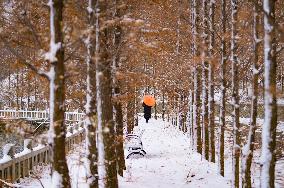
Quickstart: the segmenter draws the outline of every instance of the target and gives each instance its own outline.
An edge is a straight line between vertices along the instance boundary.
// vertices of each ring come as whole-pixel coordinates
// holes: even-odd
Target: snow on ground
[[[144,158],[131,159],[127,159],[126,162],[127,169],[124,173],[124,177],[119,177],[119,187],[126,188],[160,188],[184,188],[213,188],[211,187],[225,188],[230,187],[229,180],[226,179],[217,174],[217,164],[209,163],[190,148],[189,138],[175,127],[160,120],[150,120],[149,124],[144,123],[144,119],[140,119],[138,128],[136,127],[135,131],[145,130],[142,139],[144,149],[147,153]],[[82,188],[86,187],[85,170],[83,163],[83,152],[78,149],[68,156],[68,164],[72,180],[72,187],[77,188]],[[29,178],[22,180],[21,186],[31,188],[41,187],[39,180]],[[44,187],[49,187],[50,184],[49,167],[45,167],[41,176],[40,179]]]
[[[227,128],[231,128],[225,131],[225,156],[224,154],[225,160],[225,178],[228,179],[232,179],[233,175],[232,170],[232,154],[233,146],[232,142],[233,137],[232,132],[232,117],[230,116],[226,116],[226,121],[231,123],[227,123]],[[253,162],[251,168],[252,176],[251,178],[253,187],[260,187],[260,161],[259,161],[261,153],[261,147],[260,149],[259,146],[254,150],[253,157]],[[283,177],[284,160],[282,156],[281,158],[277,158],[277,160],[275,170],[275,187],[278,188],[283,188],[284,176]],[[262,124],[263,126],[264,119],[258,118],[257,119],[257,125],[258,127],[256,131],[259,134],[261,134]],[[277,132],[284,132],[284,122],[282,121],[278,121],[277,130]],[[250,124],[250,118],[240,118],[240,123],[243,125],[249,126]],[[215,117],[216,124],[220,123],[219,122],[219,117]],[[256,143],[257,145],[261,144],[261,140],[257,140]],[[277,143],[277,147],[282,147],[283,144],[279,145]],[[246,143],[247,141],[246,139],[245,141],[242,145]],[[246,132],[245,136],[247,139],[247,133]],[[277,141],[281,141],[282,136],[281,138]],[[217,159],[215,160],[219,160],[217,155]]]
[[[74,147],[75,149],[73,152],[68,155],[67,159],[70,172],[69,172],[72,179],[72,187],[75,188],[86,188],[88,187],[86,183],[86,173],[83,161],[84,161],[84,154],[82,148],[84,148],[83,144]],[[20,184],[22,187],[29,188],[40,188],[44,187],[47,188],[51,187],[51,170],[50,165],[46,166],[39,166],[29,178],[22,179]]]
[[[229,187],[229,185],[222,176],[217,175],[217,169],[215,164],[211,164],[206,161],[198,154],[192,151],[190,147],[189,138],[181,132],[175,127],[169,125],[159,120],[153,120],[148,124],[142,123],[143,119],[139,128],[146,129],[142,137],[143,144],[147,155],[143,158],[127,160],[127,166],[129,170],[127,170],[126,178],[122,178],[120,182],[121,187],[129,188],[134,187],[146,187],[144,188],[153,187],[161,187],[170,188],[175,187],[179,188],[186,187],[193,187],[191,188],[200,187],[204,188],[215,187]]]

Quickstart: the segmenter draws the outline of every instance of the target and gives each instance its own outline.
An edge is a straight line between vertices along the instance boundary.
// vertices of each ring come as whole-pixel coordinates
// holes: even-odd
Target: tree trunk
[[[238,188],[239,186],[240,156],[240,148],[239,117],[239,79],[238,75],[239,71],[238,70],[239,66],[237,52],[237,27],[238,5],[238,1],[236,0],[231,0],[231,7],[232,11],[231,18],[232,22],[231,29],[231,58],[232,66],[231,70],[232,76],[232,94],[233,112],[232,116],[233,118],[233,171],[234,175],[233,176],[232,187]]]
[[[259,5],[259,0],[255,2],[254,3],[254,24],[253,28],[254,38],[254,42],[253,46],[254,50],[254,58],[252,68],[253,72],[252,77],[252,89],[253,94],[251,102],[251,114],[250,127],[247,144],[244,146],[242,154],[243,154],[242,159],[243,160],[242,165],[242,187],[245,188],[250,188],[252,187],[251,180],[251,167],[253,156],[254,147],[255,141],[255,134],[256,126],[257,112],[258,90],[258,78],[259,60],[261,44],[259,39],[260,37],[260,27],[262,22],[261,19]]]
[[[203,156],[204,154],[206,160],[209,160],[209,134],[208,125],[209,121],[208,116],[208,90],[207,86],[208,82],[208,61],[207,63],[208,55],[208,34],[207,29],[208,31],[208,27],[207,18],[208,20],[207,0],[203,0],[202,7],[202,14],[203,19],[202,22],[203,26],[202,30],[203,34],[202,33],[203,38],[202,43],[202,106],[203,132]]]
[[[193,107],[194,95],[192,89],[190,90],[189,99],[189,115],[188,113],[189,119],[189,128],[190,134],[191,144],[194,149],[194,140],[195,142],[194,137],[195,137],[194,133],[195,135],[193,120]]]
[[[221,83],[220,112],[220,122],[219,131],[220,135],[219,140],[219,171],[222,176],[224,176],[224,133],[226,124],[225,120],[225,116],[226,106],[225,107],[226,99],[226,82],[225,78],[226,66],[227,57],[226,52],[227,47],[225,38],[226,32],[227,15],[226,14],[226,1],[228,0],[222,0],[221,4],[222,8],[221,7],[222,15],[222,30],[221,49],[221,62],[220,68],[221,66],[221,73],[220,75],[221,79]]]
[[[10,94],[11,91],[11,64],[9,61],[8,74],[8,90]],[[11,97],[10,95],[9,99],[8,103],[9,102],[8,106],[11,107],[12,107],[12,102]]]
[[[19,110],[19,70],[17,67],[16,80],[16,109]]]
[[[64,187],[68,188],[71,187],[69,173],[67,164],[66,160],[65,145],[65,137],[66,133],[64,121],[64,117],[65,107],[64,103],[65,99],[65,79],[64,75],[65,71],[64,62],[64,53],[63,38],[62,25],[63,19],[62,17],[64,4],[62,0],[49,0],[50,12],[50,31],[51,35],[50,44],[50,50],[46,57],[51,64],[49,75],[50,83],[50,134],[49,143],[52,149],[52,158],[51,158],[53,170],[52,171],[52,179],[53,187]]]
[[[25,93],[24,89],[26,86],[25,85],[24,74],[24,70],[21,70],[20,78],[21,82],[20,83],[21,87],[20,94],[20,108],[21,110],[24,109],[23,101],[23,97]]]
[[[162,120],[165,121],[165,110],[166,112],[165,107],[165,94],[163,90],[162,92]]]
[[[201,108],[200,99],[200,80],[200,76],[201,72],[199,66],[195,71],[194,77],[195,75],[194,82],[194,92],[195,90],[194,97],[194,118],[193,116],[194,120],[195,128],[193,129],[196,129],[196,138],[195,138],[197,141],[197,149],[198,153],[202,154],[202,142],[201,131],[200,114],[200,106]]]
[[[103,179],[104,179],[105,187],[110,188],[114,188],[118,187],[117,171],[116,166],[116,146],[114,142],[115,136],[113,117],[112,94],[112,79],[111,72],[112,60],[108,51],[111,42],[110,37],[111,33],[108,27],[102,27],[107,20],[109,15],[108,6],[111,1],[101,0],[97,0],[96,9],[97,20],[96,27],[97,34],[96,55],[96,67],[97,97],[97,102],[98,124],[98,128],[100,133],[99,137],[104,142],[98,144],[103,145],[103,151],[99,150],[99,156],[101,161],[102,159],[104,163],[105,173]]]
[[[283,64],[281,67],[281,92],[283,95],[284,91],[284,77],[283,68]]]
[[[26,107],[29,111],[30,109],[30,104],[31,90],[31,81],[28,77],[27,80],[27,86],[28,84],[27,93],[27,98],[28,96],[27,101],[27,105]],[[28,71],[27,69],[27,73],[28,75]]]
[[[34,85],[34,103],[33,108],[35,111],[38,107],[38,96],[37,98],[38,94],[38,82],[36,77],[35,76]]]
[[[200,113],[200,108],[201,106],[200,101],[201,89],[200,85],[201,81],[200,76],[201,78],[201,69],[199,65],[198,64],[200,63],[195,61],[194,59],[195,64],[194,73],[194,95],[193,116],[194,131],[196,131],[194,135],[195,135],[196,144],[197,150],[201,155],[202,153],[202,141],[201,132]],[[200,21],[199,14],[200,16],[200,1],[196,0],[193,0],[192,10],[193,14],[192,17],[193,37],[193,58],[200,56],[199,48],[198,43],[199,43]]]
[[[126,113],[127,117],[127,132],[130,133],[133,131],[135,120],[135,103],[134,99],[135,100],[132,95],[134,93],[132,89],[129,88],[128,91],[129,92],[131,96],[127,104],[127,115]]]
[[[277,65],[276,56],[276,52],[275,15],[275,0],[263,0],[264,18],[264,34],[265,32],[264,41],[264,55],[265,73],[264,77],[265,81],[265,85],[264,87],[265,91],[264,106],[265,110],[265,114],[264,123],[262,131],[262,142],[261,165],[261,188],[274,188],[275,176],[275,169],[276,157],[275,153],[276,143],[277,114],[276,91],[276,77],[277,73],[276,69]]]
[[[126,170],[125,160],[124,156],[123,137],[123,119],[122,106],[120,102],[116,102],[114,105],[114,106],[116,113],[115,122],[116,120],[116,132],[117,140],[116,138],[117,143],[116,148],[117,159],[118,173],[120,176],[123,176],[123,170]]]
[[[157,121],[157,106],[155,103],[154,110],[154,117]],[[154,98],[156,98],[156,86],[154,86]]]
[[[125,163],[123,140],[123,116],[122,105],[120,101],[116,100],[114,103],[116,127],[116,132],[117,140],[116,138],[117,143],[116,145],[118,173],[121,176],[123,176],[123,170],[127,169],[126,168]],[[120,49],[119,48],[121,41],[122,30],[120,26],[116,26],[114,30],[114,50],[115,54],[113,58],[114,58],[114,65],[113,67],[115,68],[114,73],[118,72],[119,66],[119,53]],[[115,78],[114,79],[114,86],[115,84],[114,92],[115,96],[119,96],[120,94],[120,85],[119,81]],[[117,18],[121,17],[119,9],[117,7],[120,2],[120,0],[116,0],[115,3],[115,17]]]
[[[208,91],[209,95],[208,102],[209,120],[210,138],[210,160],[211,162],[215,162],[215,114],[214,87],[214,76],[213,72],[215,71],[215,68],[213,60],[213,55],[214,51],[213,50],[215,47],[215,33],[214,35],[215,30],[214,26],[215,22],[215,2],[214,0],[210,0],[209,17],[209,27],[210,31],[209,38],[209,57],[210,61],[209,64],[208,77],[209,87]]]
[[[98,160],[97,143],[96,144],[97,132],[96,134],[97,126],[97,117],[96,94],[96,65],[94,61],[94,49],[95,45],[93,35],[95,28],[95,18],[94,14],[95,6],[95,0],[90,0],[87,8],[88,12],[88,17],[89,21],[88,26],[88,36],[85,43],[87,50],[87,61],[86,59],[87,67],[87,82],[86,80],[87,85],[86,112],[87,117],[85,131],[86,129],[86,165],[87,181],[90,187],[91,188],[98,188],[98,168],[97,164]]]

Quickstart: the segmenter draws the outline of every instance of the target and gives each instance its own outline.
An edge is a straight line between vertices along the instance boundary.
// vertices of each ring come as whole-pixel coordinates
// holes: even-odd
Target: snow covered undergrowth
[[[119,185],[123,188],[156,188],[160,187],[167,188],[183,188],[181,187],[194,188],[213,188],[211,187],[225,188],[230,187],[229,180],[226,179],[217,174],[217,164],[209,163],[190,148],[189,138],[175,127],[160,120],[150,120],[149,124],[144,123],[144,119],[140,119],[139,124],[139,128],[134,130],[145,130],[142,139],[144,149],[147,153],[144,158],[130,159],[126,160],[127,169],[124,173],[124,177],[119,177]],[[86,187],[85,169],[83,163],[83,151],[78,149],[68,156],[68,165],[70,170],[70,174],[72,178],[72,186],[82,188]],[[38,179],[26,178],[21,183],[22,186],[32,188],[41,186]],[[50,186],[50,182],[49,170],[47,167],[40,178],[45,188]]]
[[[88,187],[86,183],[86,172],[85,167],[83,162],[84,160],[84,144],[80,144],[82,145],[74,146],[75,150],[67,156],[67,161],[69,169],[69,172],[72,179],[72,187],[75,188],[86,188]],[[22,179],[20,183],[21,187],[30,188],[43,188],[41,187],[50,188],[51,186],[51,170],[50,165],[46,166],[39,166],[29,178]]]
[[[257,123],[256,138],[255,145],[256,147],[253,154],[253,160],[251,168],[251,174],[252,172],[251,178],[253,187],[260,187],[260,166],[261,144],[261,137],[262,127],[265,119],[257,118],[256,125]],[[227,126],[228,130],[225,131],[225,175],[226,179],[232,179],[232,151],[233,147],[232,142],[232,136],[233,138],[232,131],[233,127],[232,126],[232,117],[228,116],[226,116],[226,122],[230,122]],[[278,141],[276,150],[277,155],[277,159],[275,169],[275,187],[278,188],[282,188],[284,184],[284,170],[283,172],[284,164],[284,159],[282,154],[280,158],[279,156],[279,152],[278,152],[283,146],[283,136],[282,137],[278,137]],[[277,133],[283,135],[284,130],[284,122],[282,121],[278,121],[277,129]],[[242,118],[244,117],[240,118],[241,128],[243,128],[242,126],[244,125],[248,127],[249,127],[250,123],[250,118]],[[245,141],[242,141],[242,147],[248,141],[246,140],[248,135],[247,131],[244,135],[245,137]],[[215,119],[217,124],[219,123],[219,119],[217,116]]]

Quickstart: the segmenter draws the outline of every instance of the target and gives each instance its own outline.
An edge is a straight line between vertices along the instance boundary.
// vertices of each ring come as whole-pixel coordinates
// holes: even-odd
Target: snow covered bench
[[[143,148],[143,144],[141,138],[143,134],[144,130],[139,133],[141,134],[127,134],[126,137],[126,148],[128,152],[126,159],[140,157],[144,157],[146,153],[144,149]]]

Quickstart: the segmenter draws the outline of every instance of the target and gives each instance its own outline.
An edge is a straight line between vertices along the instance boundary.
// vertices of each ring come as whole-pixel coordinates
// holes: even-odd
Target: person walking
[[[145,95],[143,99],[143,103],[142,105],[144,108],[144,118],[146,119],[146,123],[148,123],[148,122],[151,117],[151,107],[155,105],[155,98],[153,96],[149,95]]]
[[[144,118],[146,119],[146,123],[148,123],[148,122],[151,117],[151,106],[146,105],[143,101],[143,105],[142,105],[144,108]]]

